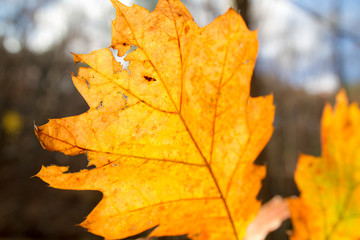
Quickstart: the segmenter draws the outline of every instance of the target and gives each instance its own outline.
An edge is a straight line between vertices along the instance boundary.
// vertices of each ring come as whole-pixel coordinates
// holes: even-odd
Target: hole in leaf
[[[96,166],[95,165],[91,165],[86,168],[86,169],[90,170],[96,168]]]
[[[128,96],[123,93],[122,94],[122,95],[125,100],[126,103],[128,99]]]
[[[118,50],[110,47],[111,48],[109,48],[112,53],[115,60],[121,64],[123,68],[123,70],[127,70],[130,75],[129,69],[128,71],[129,61],[124,60],[125,57],[132,52],[137,49],[137,46],[133,45],[132,45],[130,49],[122,56],[118,56]],[[123,43],[124,47],[126,44],[127,43]]]
[[[88,81],[86,79],[85,82],[87,86],[88,89],[90,89],[90,85]]]
[[[103,108],[103,102],[102,100],[96,108],[98,111],[102,106]]]

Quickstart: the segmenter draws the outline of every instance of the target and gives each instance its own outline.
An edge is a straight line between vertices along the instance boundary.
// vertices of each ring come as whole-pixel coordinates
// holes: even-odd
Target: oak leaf
[[[187,10],[179,0],[160,0],[155,10],[151,13],[139,6],[128,7],[114,0],[113,4],[116,9],[116,18],[112,24],[112,48],[118,50],[119,57],[128,53],[125,59],[130,62],[127,70],[117,61],[108,47],[88,54],[74,54],[74,61],[85,63],[89,67],[81,67],[77,76],[73,76],[73,82],[91,108],[81,115],[59,119],[51,119],[47,124],[35,128],[35,132],[44,148],[53,151],[60,151],[68,155],[87,154],[89,165],[96,167],[69,174],[67,167],[51,166],[43,167],[37,176],[55,188],[82,190],[98,190],[104,194],[101,201],[81,225],[93,233],[109,239],[125,238],[156,227],[151,236],[188,234],[192,239],[242,239],[247,225],[256,215],[260,205],[256,199],[265,171],[263,166],[254,165],[253,162],[271,136],[274,111],[272,96],[255,98],[249,97],[250,81],[255,62],[258,45],[256,33],[248,30],[242,18],[232,9],[203,28],[198,27]],[[135,50],[129,53],[130,48],[135,46]]]
[[[334,111],[328,103],[324,109],[321,125],[322,156],[318,157],[303,155],[300,156],[295,175],[295,179],[301,194],[299,198],[291,199],[289,201],[291,216],[294,227],[294,232],[291,238],[292,240],[309,239],[323,240],[338,239],[347,240],[360,238],[360,166],[360,110],[356,102],[349,105],[344,89],[338,93]]]

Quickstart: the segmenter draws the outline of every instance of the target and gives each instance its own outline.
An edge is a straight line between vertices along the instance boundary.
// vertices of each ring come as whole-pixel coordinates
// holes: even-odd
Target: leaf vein
[[[135,32],[131,26],[129,22],[123,13],[119,8],[117,8],[119,12],[121,12],[122,15],[125,20],[126,23],[133,34],[136,42],[136,47],[137,45],[138,49],[142,51],[147,59],[148,59],[152,67],[159,77],[159,79],[163,85],[166,91],[176,110],[176,112],[180,112],[179,111],[173,98],[171,95],[169,90],[164,81],[164,80],[159,71],[155,66],[155,65],[151,59],[148,54],[145,50],[139,43],[136,36]],[[139,97],[138,99],[140,99]]]
[[[83,62],[89,65],[93,70],[104,78],[106,79],[111,83],[117,86],[127,93],[133,96],[139,100],[140,101],[152,108],[158,111],[165,113],[172,114],[176,114],[177,112],[170,111],[166,111],[158,108],[145,101],[145,100],[141,98],[132,92],[128,89],[127,89],[114,81],[110,78],[99,71],[91,66],[91,65],[86,62],[83,58],[79,57],[82,61]],[[151,62],[150,59],[149,61]]]
[[[143,210],[147,208],[151,208],[157,206],[168,204],[177,203],[175,202],[189,201],[212,200],[216,200],[221,198],[219,197],[204,197],[200,198],[194,198],[178,199],[170,201],[163,202],[157,203],[147,206],[140,208],[134,209],[128,212],[134,212]]]

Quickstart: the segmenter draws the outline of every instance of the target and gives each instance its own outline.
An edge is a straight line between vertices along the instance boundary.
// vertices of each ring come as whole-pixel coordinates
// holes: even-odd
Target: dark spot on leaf
[[[98,110],[99,110],[99,108],[103,107],[103,101],[99,102],[101,103],[95,108]]]
[[[86,168],[90,170],[92,169],[95,169],[97,167],[95,165],[91,165]]]
[[[88,81],[86,79],[85,82],[87,86],[88,89],[90,89],[90,85]]]
[[[123,46],[126,46],[128,44],[126,43],[122,43]]]
[[[143,76],[147,81],[151,82],[152,81],[156,81],[156,79],[152,77],[147,76]]]
[[[185,30],[185,34],[187,34],[190,28],[188,25],[186,26],[184,32]]]

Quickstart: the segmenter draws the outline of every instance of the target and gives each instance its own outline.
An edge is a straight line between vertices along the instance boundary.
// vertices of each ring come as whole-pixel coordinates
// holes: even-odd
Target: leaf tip
[[[42,140],[41,139],[41,131],[42,131],[41,127],[36,125],[35,120],[34,122],[34,132],[40,143],[43,148],[45,149],[45,145],[44,147]]]
[[[53,177],[61,175],[69,170],[69,167],[67,166],[60,166],[52,165],[47,167],[46,166],[42,166],[39,172],[35,175],[32,177],[37,177],[41,179],[46,182],[49,182],[45,180]],[[51,184],[50,185],[51,187]]]
[[[38,130],[38,128],[35,122],[35,120],[33,121],[34,131],[37,132]]]
[[[41,177],[44,171],[46,171],[46,167],[43,165],[42,164],[40,171],[36,174],[30,177],[32,178],[37,177],[41,179]]]
[[[73,60],[75,63],[76,64],[80,62],[81,62],[81,58],[78,56],[79,55],[72,52],[71,54],[73,55]]]
[[[337,105],[339,103],[343,103],[347,104],[348,102],[348,100],[346,92],[344,88],[341,88],[337,95],[336,96],[336,101]]]

